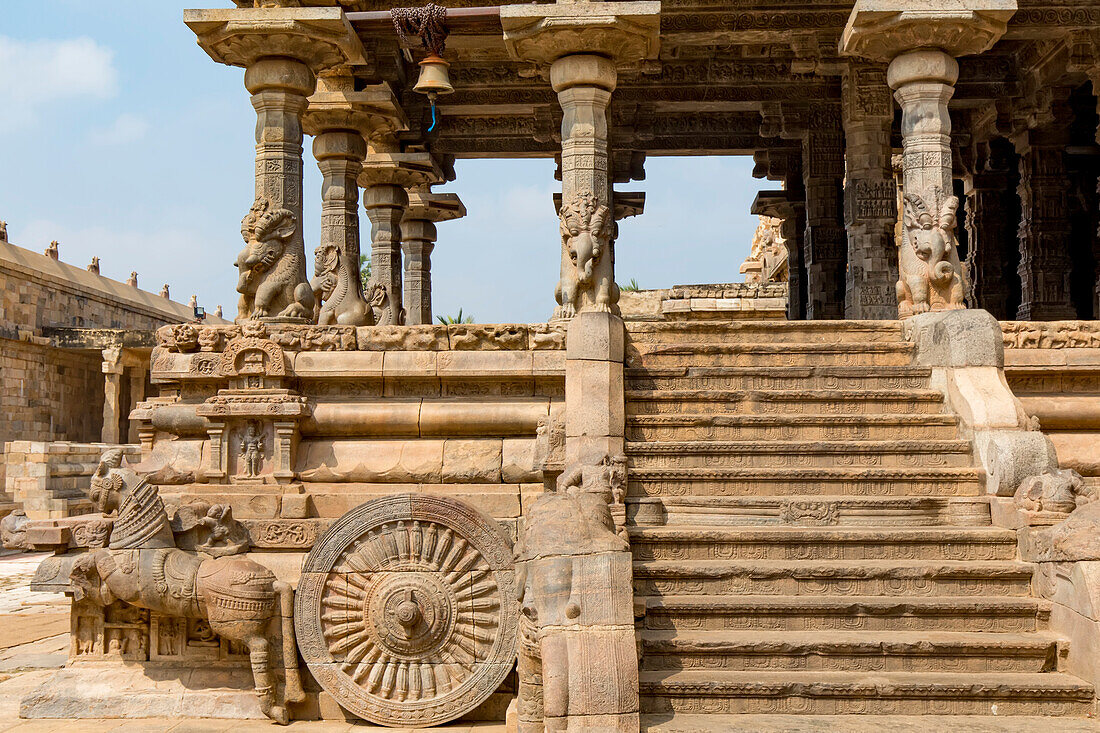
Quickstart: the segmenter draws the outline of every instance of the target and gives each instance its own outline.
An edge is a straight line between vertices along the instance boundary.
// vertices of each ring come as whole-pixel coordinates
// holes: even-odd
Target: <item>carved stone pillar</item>
[[[801,299],[800,287],[804,282],[804,274],[801,270],[801,235],[804,224],[804,201],[800,199],[801,191],[788,189],[777,191],[762,191],[757,194],[750,211],[754,215],[774,217],[781,220],[780,233],[788,252],[788,320],[804,320],[804,303]]]
[[[102,350],[102,371],[104,375],[104,390],[103,423],[101,431],[101,441],[110,444],[121,443],[120,426],[122,411],[126,407],[121,404],[122,381],[125,370],[122,360],[122,353],[120,348],[112,347]]]
[[[403,301],[402,270],[402,237],[401,224],[410,201],[406,189],[432,185],[443,181],[443,174],[428,153],[375,153],[368,155],[359,182],[364,186],[363,202],[372,226],[371,277],[366,298],[374,309],[375,323],[379,325],[403,325],[406,317]]]
[[[844,317],[844,300],[847,239],[843,224],[842,189],[844,172],[843,139],[839,108],[823,105],[810,112],[815,123],[803,138],[803,180],[806,197],[806,217],[803,247],[807,277],[807,292],[806,317],[810,319],[840,319]]]
[[[967,0],[951,7],[918,7],[901,0],[857,0],[841,40],[841,52],[888,64],[887,81],[902,109],[904,227],[898,254],[899,274],[897,289],[899,315],[903,318],[922,312],[965,308],[964,297],[968,285],[957,252],[956,231],[959,203],[952,193],[951,124],[948,107],[958,75],[958,64],[953,57],[987,51],[1003,33],[1016,8],[1016,0]]]
[[[885,76],[885,69],[879,65],[851,63],[843,79],[843,101],[842,108],[845,137],[845,223],[848,239],[847,274],[845,297],[845,317],[851,319],[891,319],[897,316],[895,285],[897,278],[897,251],[894,236],[896,217],[896,198],[891,163],[891,129],[893,121],[893,106]]]
[[[135,365],[130,368],[130,383],[129,387],[130,397],[130,404],[124,409],[131,409],[145,399],[145,392],[147,371],[144,365]],[[126,442],[131,444],[136,443],[140,440],[140,423],[132,419],[129,424],[128,433]]]
[[[1016,139],[1020,176],[1018,189],[1021,211],[1019,233],[1021,300],[1016,316],[1018,320],[1060,320],[1075,319],[1077,314],[1071,298],[1070,282],[1072,267],[1069,248],[1070,224],[1067,199],[1070,194],[1070,183],[1065,164],[1065,150],[1069,140],[1067,108],[1055,111],[1055,119],[1042,129],[1030,130]]]
[[[465,215],[465,208],[456,194],[436,194],[426,191],[409,191],[409,205],[401,224],[404,261],[404,301],[406,309],[406,324],[432,324],[431,256],[437,236],[436,223],[459,218]]]
[[[185,21],[198,37],[199,43],[216,62],[245,67],[245,83],[257,114],[256,137],[255,202],[243,228],[247,245],[238,257],[241,318],[312,319],[314,300],[307,277],[302,224],[302,118],[318,72],[349,62],[363,62],[363,50],[357,35],[340,8],[240,8],[229,10],[186,10]]]
[[[365,138],[407,129],[407,123],[389,86],[382,83],[357,92],[350,72],[342,69],[319,77],[317,91],[310,99],[305,121],[305,131],[314,136],[313,151],[322,175],[321,238],[316,252],[313,290],[318,302],[318,321],[323,324],[373,325],[372,311],[365,301],[360,280],[359,180],[367,150]]]
[[[981,169],[968,178],[965,208],[969,250],[971,255],[971,269],[969,273],[972,290],[971,306],[985,309],[1000,320],[1010,320],[1016,316],[1008,311],[1011,295],[1011,284],[1005,276],[1010,262],[1005,261],[1010,257],[1013,264],[1016,260],[1016,245],[1009,248],[1005,244],[1016,242],[1016,223],[1020,220],[1009,197],[1014,198],[1014,173],[1006,167],[1009,162],[991,152],[980,163]]]

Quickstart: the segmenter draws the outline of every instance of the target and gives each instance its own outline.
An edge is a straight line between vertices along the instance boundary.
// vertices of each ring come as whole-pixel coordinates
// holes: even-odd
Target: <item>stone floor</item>
[[[19,720],[17,712],[20,699],[65,663],[68,645],[67,600],[54,594],[32,593],[28,588],[33,571],[44,555],[0,554],[0,730],[22,733],[223,733],[246,733],[281,730],[266,721],[141,719],[137,720]],[[1100,732],[1100,722],[1043,718],[940,717],[868,716],[788,716],[748,715],[744,716],[678,716],[674,721],[658,716],[646,718],[644,728],[649,733],[935,733],[944,732],[973,733],[1057,733]],[[288,728],[295,733],[334,733],[407,730],[331,721],[315,722],[295,721]],[[456,724],[433,729],[453,733],[505,733],[503,724]]]

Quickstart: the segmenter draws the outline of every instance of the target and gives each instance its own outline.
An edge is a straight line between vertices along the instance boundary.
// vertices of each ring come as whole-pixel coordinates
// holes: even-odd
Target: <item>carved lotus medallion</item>
[[[443,497],[406,494],[385,497],[360,506],[337,521],[316,544],[307,559],[297,594],[296,625],[302,653],[318,682],[346,709],[372,722],[395,726],[430,725],[450,721],[473,709],[495,691],[511,669],[515,656],[518,610],[510,544],[497,523],[461,502]]]

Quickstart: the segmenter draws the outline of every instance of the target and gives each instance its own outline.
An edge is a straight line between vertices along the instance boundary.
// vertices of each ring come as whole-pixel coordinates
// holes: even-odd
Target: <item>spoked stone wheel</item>
[[[496,522],[462,502],[439,496],[400,494],[373,500],[345,514],[321,537],[306,558],[296,596],[295,627],[302,655],[318,683],[344,708],[371,722],[393,726],[422,726],[448,722],[472,710],[496,690],[512,668],[516,654],[518,604],[510,541]]]

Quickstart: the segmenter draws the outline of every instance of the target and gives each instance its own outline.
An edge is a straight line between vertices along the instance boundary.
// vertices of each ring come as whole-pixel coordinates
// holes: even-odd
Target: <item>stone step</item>
[[[1028,597],[932,597],[834,596],[822,595],[800,596],[742,595],[731,596],[663,595],[637,599],[645,605],[644,628],[656,630],[679,630],[687,632],[744,630],[749,631],[948,631],[998,633],[1021,633],[1047,629],[1051,603]]]
[[[626,415],[696,413],[758,415],[823,415],[854,416],[876,414],[943,414],[943,394],[935,390],[756,390],[748,391],[726,390],[636,390],[625,390]]]
[[[889,672],[1051,672],[1060,670],[1069,646],[1051,633],[1007,633],[919,631],[728,631],[663,631],[647,630],[642,633],[642,670],[838,671]]]
[[[916,597],[943,596],[1025,596],[1029,593],[1034,565],[1029,563],[1006,561],[890,560],[837,561],[811,560],[802,561],[752,560],[635,561],[633,565],[635,593],[642,595],[723,595],[738,594],[811,595],[815,594],[907,596]]]
[[[746,497],[770,495],[804,496],[810,499],[825,496],[860,498],[893,497],[977,496],[983,492],[984,473],[981,469],[970,467],[924,468],[888,467],[776,468],[695,467],[681,468],[655,468],[633,466],[628,473],[628,495],[638,497]]]
[[[706,713],[911,714],[1085,715],[1092,709],[1093,687],[1079,679],[1063,673],[1002,673],[888,672],[873,674],[858,672],[735,672],[720,670],[641,673],[640,681],[642,713]]]
[[[629,367],[742,366],[771,367],[826,366],[907,366],[912,364],[914,346],[905,342],[833,344],[799,343],[710,343],[690,342],[673,344],[632,344],[626,350],[624,364]]]
[[[1017,556],[1016,536],[1013,531],[999,528],[932,527],[928,528],[884,528],[722,527],[704,526],[640,527],[634,526],[629,528],[632,554],[636,560],[863,560],[1014,560]]]
[[[632,368],[625,371],[626,387],[636,389],[714,389],[719,390],[802,389],[928,389],[931,372],[929,368],[905,366],[843,367],[826,366],[808,367],[771,367],[765,373],[755,367],[715,367]]]
[[[747,440],[868,440],[902,439],[927,441],[954,439],[957,435],[957,420],[953,415],[939,414],[899,415],[895,414],[863,415],[746,415],[688,413],[676,415],[632,415],[626,419],[626,439],[632,441]]]
[[[1023,731],[1041,731],[1045,733],[1080,733],[1097,730],[1096,721],[1083,717],[1020,716],[972,715],[817,715],[737,714],[733,715],[680,713],[674,714],[642,715],[641,730],[647,733],[937,733],[945,731],[959,731],[963,733],[1019,733]]]
[[[654,468],[765,468],[775,470],[785,468],[861,468],[867,467],[938,468],[968,467],[973,464],[970,442],[961,440],[925,441],[766,441],[692,441],[628,443],[625,448],[631,467],[639,469]]]
[[[709,341],[793,343],[853,343],[857,344],[906,341],[902,324],[897,321],[846,321],[715,321],[669,322],[628,322],[626,326],[629,341],[635,343],[691,343],[699,341]]]

